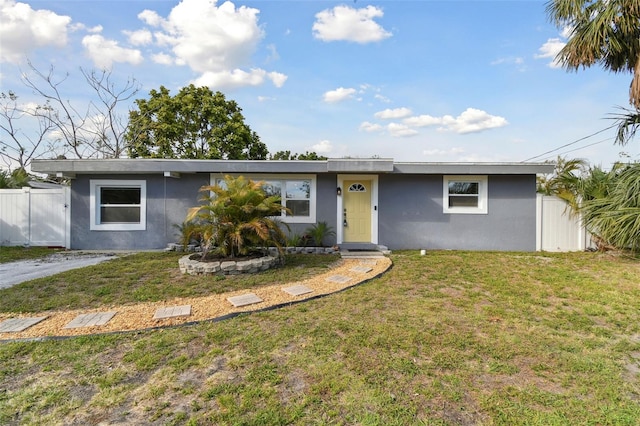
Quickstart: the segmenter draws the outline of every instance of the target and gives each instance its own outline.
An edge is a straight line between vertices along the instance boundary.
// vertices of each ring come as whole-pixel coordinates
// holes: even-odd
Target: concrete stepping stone
[[[183,305],[179,306],[175,306],[157,309],[155,313],[153,319],[163,319],[176,317],[187,316],[191,316],[191,305]]]
[[[351,269],[350,270],[350,271],[360,273],[367,273],[373,270],[371,267],[362,265],[363,266],[357,266]]]
[[[342,284],[344,284],[350,281],[352,279],[351,278],[346,276],[340,275],[334,275],[326,278],[326,281]]]
[[[361,265],[369,265],[373,266],[377,265],[377,260],[375,259],[361,259],[360,262]]]
[[[85,327],[94,326],[104,325],[115,316],[117,312],[113,311],[111,312],[101,312],[85,314],[80,314],[63,328],[65,329]]]
[[[0,323],[0,332],[20,332],[42,321],[48,317],[44,316],[42,317],[20,318],[16,318],[8,319]]]
[[[262,302],[263,300],[254,293],[249,293],[247,294],[236,296],[226,298],[234,307],[239,307],[243,306]]]
[[[293,296],[297,296],[309,293],[314,291],[312,289],[306,286],[302,285],[293,285],[295,286],[285,287],[287,288],[282,288],[283,291]]]

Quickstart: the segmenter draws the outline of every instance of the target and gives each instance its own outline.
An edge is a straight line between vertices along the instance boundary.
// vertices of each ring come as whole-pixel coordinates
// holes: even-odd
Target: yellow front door
[[[344,242],[371,242],[371,180],[361,180],[353,181],[345,180],[343,184],[344,185],[343,214],[344,238]]]

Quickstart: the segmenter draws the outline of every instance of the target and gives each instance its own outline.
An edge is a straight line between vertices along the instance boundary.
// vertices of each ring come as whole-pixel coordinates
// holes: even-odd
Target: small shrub
[[[327,224],[328,223],[323,221],[309,227],[305,232],[313,242],[314,242],[316,246],[324,247],[324,240],[329,237],[335,236],[335,232],[332,227]]]

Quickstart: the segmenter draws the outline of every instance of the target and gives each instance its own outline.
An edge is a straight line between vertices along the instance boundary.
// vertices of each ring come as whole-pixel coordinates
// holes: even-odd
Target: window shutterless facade
[[[282,204],[290,211],[283,212],[281,217],[283,222],[292,223],[315,223],[316,219],[316,175],[245,175],[246,178],[255,181],[263,182],[263,188],[267,196],[279,196]],[[217,175],[211,179],[213,184],[221,185],[225,180]]]
[[[488,181],[487,176],[473,176],[469,175],[453,176],[444,175],[443,180],[443,212],[447,214],[488,214],[488,202],[487,198],[488,190]]]
[[[140,180],[90,180],[90,230],[119,231],[146,230],[146,181]]]

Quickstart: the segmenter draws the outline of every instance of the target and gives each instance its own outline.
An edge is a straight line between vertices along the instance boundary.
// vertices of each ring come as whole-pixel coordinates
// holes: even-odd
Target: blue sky
[[[240,103],[247,123],[257,132],[271,153],[281,150],[296,152],[314,151],[330,157],[391,157],[397,161],[492,162],[554,159],[559,154],[608,167],[623,151],[638,161],[640,155],[637,141],[623,148],[613,144],[613,131],[605,131],[559,150],[555,149],[593,134],[613,124],[606,118],[620,106],[627,106],[631,74],[612,74],[597,67],[571,74],[553,64],[554,55],[566,40],[567,33],[548,22],[544,1],[316,1],[310,0],[217,2],[212,0],[154,1],[26,1],[0,0],[0,88],[16,92],[24,102],[37,101],[20,81],[21,73],[27,71],[27,59],[44,71],[53,65],[57,74],[71,74],[63,86],[66,96],[81,105],[90,93],[78,68],[110,68],[115,79],[135,78],[142,86],[137,98],[146,98],[149,91],[163,85],[174,93],[187,84],[207,85]]]

